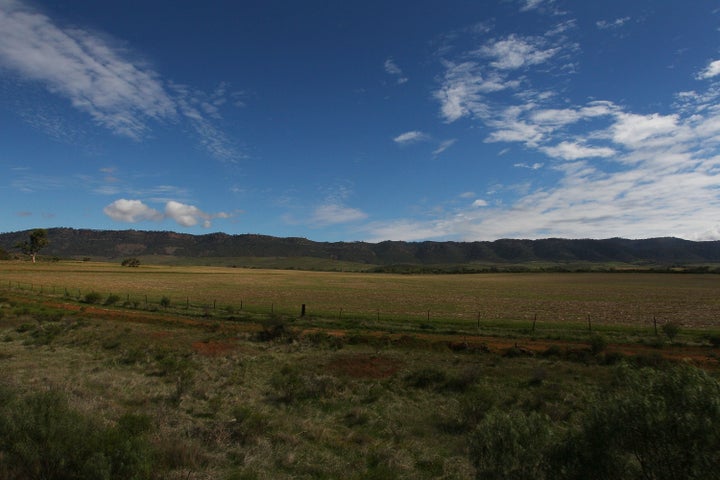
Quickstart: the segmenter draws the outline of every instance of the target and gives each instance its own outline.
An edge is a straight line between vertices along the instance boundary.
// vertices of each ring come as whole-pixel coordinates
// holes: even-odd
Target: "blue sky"
[[[202,234],[216,231],[306,237],[318,241],[447,240],[492,240],[500,238],[586,238],[675,236],[695,240],[720,239],[720,5],[713,1],[613,0],[595,2],[550,0],[444,1],[216,1],[166,0],[110,2],[93,0],[53,1],[0,0],[0,231],[59,226],[79,228],[165,230]]]

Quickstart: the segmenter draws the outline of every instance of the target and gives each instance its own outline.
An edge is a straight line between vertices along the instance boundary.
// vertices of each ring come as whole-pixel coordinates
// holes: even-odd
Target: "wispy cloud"
[[[427,134],[419,131],[408,131],[397,136],[392,140],[396,143],[400,145],[407,145],[427,140],[429,138]]]
[[[481,198],[467,195],[469,202],[454,208],[437,209],[424,219],[399,219],[387,222],[373,222],[365,226],[368,240],[475,239],[566,237],[570,238],[623,236],[633,238],[671,235],[692,239],[720,239],[720,154],[720,106],[720,60],[711,61],[697,69],[698,88],[675,95],[674,111],[639,113],[610,99],[575,105],[559,95],[546,93],[554,89],[547,71],[563,72],[562,64],[571,63],[574,49],[534,37],[511,36],[485,41],[480,49],[461,51],[445,48],[439,87],[434,94],[439,103],[440,117],[447,123],[467,118],[487,133],[485,141],[520,145],[532,155],[544,155],[548,161],[518,162],[514,166],[534,170],[543,169],[543,175],[557,175],[554,185],[531,179],[510,195],[510,188],[490,190]],[[611,22],[597,24],[598,28],[618,28],[630,20],[624,17]],[[532,82],[543,81],[543,89],[536,89]],[[527,7],[539,6],[541,2],[527,2]]]
[[[450,139],[448,140],[442,141],[436,149],[432,152],[435,156],[439,155],[454,145],[457,141],[457,139]]]
[[[514,34],[499,40],[492,40],[478,50],[477,53],[484,57],[492,60],[490,64],[493,67],[502,70],[512,70],[539,64],[546,62],[560,51],[560,47],[548,48],[543,48],[544,42],[542,38],[522,37]]]
[[[163,87],[158,74],[149,67],[134,63],[123,57],[119,49],[115,48],[106,41],[81,29],[59,27],[50,18],[13,0],[5,0],[0,5],[0,62],[6,67],[31,80],[42,82],[48,89],[69,99],[74,107],[88,114],[99,124],[118,134],[139,140],[148,131],[147,120],[169,120],[175,117],[176,111],[174,103]]]
[[[608,21],[606,20],[601,20],[596,22],[597,28],[602,30],[615,29],[620,28],[630,20],[630,17],[626,17],[616,18],[618,19]]]
[[[41,84],[51,93],[67,99],[74,108],[88,115],[98,125],[117,135],[140,141],[148,136],[154,123],[167,125],[175,123],[184,117],[194,126],[202,144],[211,155],[224,160],[238,157],[237,151],[212,121],[220,118],[219,109],[232,94],[223,84],[210,95],[188,90],[181,92],[169,90],[159,73],[146,62],[139,61],[129,52],[107,36],[102,36],[80,28],[62,26],[43,13],[17,0],[1,0],[0,5],[0,65],[25,80]],[[33,119],[25,119],[58,138],[66,138],[70,132],[52,117],[40,113]]]
[[[388,58],[384,63],[384,68],[386,73],[396,78],[396,84],[403,84],[407,82],[408,78],[404,75],[402,70],[395,62],[392,58]]]
[[[368,216],[364,211],[339,204],[324,204],[316,208],[311,219],[311,223],[315,225],[323,226],[353,222],[366,219]]]

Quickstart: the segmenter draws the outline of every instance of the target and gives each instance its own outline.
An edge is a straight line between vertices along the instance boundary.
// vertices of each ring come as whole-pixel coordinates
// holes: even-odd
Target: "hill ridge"
[[[63,258],[91,258],[101,260],[112,260],[135,256],[156,255],[191,258],[232,257],[309,257],[385,266],[402,264],[419,265],[480,263],[577,262],[593,262],[651,263],[660,265],[720,263],[720,241],[693,241],[670,237],[663,237],[634,240],[615,237],[606,239],[575,239],[549,238],[533,240],[523,239],[500,239],[492,241],[424,241],[420,242],[386,241],[377,243],[361,242],[319,242],[300,237],[276,237],[254,233],[234,234],[216,232],[200,235],[168,231],[79,229],[60,227],[47,229],[50,242],[41,254]],[[14,251],[14,245],[28,238],[30,230],[0,234],[0,247],[9,252]]]

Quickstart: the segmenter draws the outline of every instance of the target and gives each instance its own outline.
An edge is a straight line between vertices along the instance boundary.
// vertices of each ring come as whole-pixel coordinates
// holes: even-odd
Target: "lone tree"
[[[44,229],[36,229],[31,232],[29,239],[23,242],[18,243],[15,247],[20,249],[22,253],[30,256],[33,263],[35,263],[37,253],[49,243],[47,236],[47,231]]]

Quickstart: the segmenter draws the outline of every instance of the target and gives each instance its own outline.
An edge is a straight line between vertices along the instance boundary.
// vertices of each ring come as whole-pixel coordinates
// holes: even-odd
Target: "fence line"
[[[520,318],[513,318],[485,315],[476,310],[464,313],[434,312],[430,309],[419,309],[413,312],[376,309],[364,311],[349,310],[344,307],[327,307],[323,310],[315,311],[306,303],[300,303],[296,306],[280,305],[273,301],[253,303],[241,297],[233,303],[218,304],[217,299],[193,299],[188,295],[152,295],[136,293],[112,293],[103,294],[91,289],[83,292],[83,289],[8,280],[6,284],[0,282],[0,289],[36,293],[40,296],[60,298],[96,306],[108,306],[202,316],[232,320],[244,315],[275,316],[297,318],[306,317],[325,320],[372,322],[404,322],[411,321],[418,324],[420,328],[435,329],[434,320],[443,326],[450,327],[454,324],[469,329],[476,325],[477,330],[507,329],[509,324],[530,334],[535,334],[537,330],[585,330],[589,332],[609,326],[612,322],[597,322],[598,318],[586,313],[579,314],[575,321],[539,317],[537,312],[530,313]],[[651,314],[638,320],[636,327],[650,330],[657,336],[657,315]],[[619,324],[631,326],[627,317]],[[666,318],[661,323],[675,322],[673,318]]]

